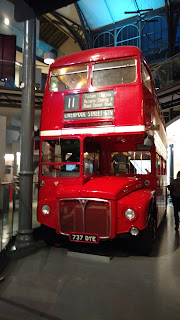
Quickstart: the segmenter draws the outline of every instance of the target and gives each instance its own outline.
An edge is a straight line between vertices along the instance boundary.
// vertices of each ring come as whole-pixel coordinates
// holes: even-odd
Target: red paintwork
[[[137,178],[132,177],[132,178],[128,177],[124,177],[106,176],[105,177],[101,177],[90,180],[83,186],[80,193],[81,197],[96,198],[101,198],[111,200],[117,200],[123,197],[124,195],[129,193],[140,188],[142,188],[142,182]]]
[[[67,65],[82,64],[89,62],[96,62],[102,60],[102,61],[120,58],[136,56],[142,55],[142,53],[140,49],[134,46],[128,46],[130,47],[124,46],[126,47],[117,47],[101,48],[91,49],[83,51],[69,55],[56,59],[54,63],[52,64],[51,65],[51,69],[54,69],[61,66],[62,67]]]
[[[60,207],[60,199],[95,198],[108,200],[111,210],[111,215],[106,217],[109,222],[111,240],[121,233],[129,233],[131,227],[135,226],[140,230],[145,229],[147,225],[147,218],[149,205],[152,198],[157,196],[160,188],[157,184],[158,177],[156,171],[156,150],[154,144],[151,151],[152,167],[151,174],[147,175],[112,176],[110,175],[111,157],[111,150],[116,151],[122,151],[135,150],[136,143],[143,143],[144,139],[146,133],[142,131],[129,133],[113,134],[104,133],[103,135],[94,137],[99,139],[95,143],[101,143],[100,164],[101,172],[101,176],[89,175],[83,175],[83,144],[86,137],[92,137],[92,134],[73,135],[73,137],[81,139],[81,148],[80,173],[79,177],[73,178],[45,178],[41,176],[41,167],[39,180],[45,182],[44,186],[39,188],[38,217],[39,222],[55,229],[58,234],[62,230],[68,232],[82,232],[83,227],[82,214],[82,208],[78,205],[74,209],[71,202],[67,216],[66,209],[62,217],[58,218]],[[141,51],[135,47],[116,47],[114,48],[101,48],[84,51],[57,59],[50,67],[50,71],[57,68],[75,64],[88,64],[90,72],[94,62],[108,60],[133,57],[137,59],[137,77],[134,83],[123,85],[107,86],[94,88],[95,92],[99,91],[114,90],[114,118],[103,119],[85,119],[66,121],[63,120],[64,107],[64,100],[66,95],[71,94],[79,94],[80,98],[80,105],[79,112],[81,109],[82,94],[91,92],[90,76],[89,75],[87,88],[57,92],[49,92],[49,78],[48,76],[44,97],[41,119],[41,126],[40,131],[79,128],[96,128],[102,126],[104,120],[106,128],[121,126],[135,126],[142,125],[147,126],[147,124],[155,121],[156,98],[153,90],[152,94],[142,83],[141,72],[141,64],[142,62],[148,67]],[[105,233],[105,226],[103,218],[104,211],[98,216],[98,208],[94,209],[92,203],[87,211],[86,232],[93,234],[101,234]],[[136,212],[136,217],[131,221],[127,220],[124,213],[127,208],[131,208]],[[44,215],[40,209],[45,204],[50,205],[50,215]],[[76,230],[73,230],[73,217],[77,217]],[[162,220],[162,214],[158,212],[158,221]],[[108,144],[103,143],[106,136],[109,139]],[[150,185],[146,186],[144,182],[149,179]],[[41,141],[47,137],[40,137]],[[58,138],[58,135],[55,136],[49,138]],[[62,138],[72,137],[67,135]]]
[[[119,85],[115,90],[114,101],[115,109],[114,107],[115,119],[112,123],[116,126],[135,125],[141,125],[145,124],[143,109],[143,96],[142,89],[141,85],[136,82],[134,84],[125,86]],[[64,98],[66,94],[70,94],[69,90],[63,92],[45,92],[44,96],[42,112],[41,119],[41,131],[46,130],[58,130],[64,127],[65,124],[69,124],[70,127],[76,123],[91,123],[95,121],[91,119],[67,121],[63,121]],[[103,91],[106,87],[98,87],[98,91]],[[81,92],[88,92],[88,89],[81,89]],[[114,86],[108,86],[108,90],[112,90]],[[80,90],[73,90],[74,93],[79,93]],[[126,108],[122,107],[126,104]],[[149,121],[151,120],[148,118],[146,119]],[[110,117],[109,120],[113,120]],[[53,114],[52,111],[52,106],[53,108]],[[133,98],[136,97],[136,99]]]
[[[143,96],[141,81],[140,69],[138,67],[137,74],[137,78],[135,82],[131,84],[113,86],[99,87],[94,91],[114,90],[114,106],[115,119],[112,123],[116,126],[133,125],[141,125],[145,124],[145,121],[151,121],[151,119],[148,115],[146,120],[144,115]],[[75,93],[79,93],[81,102],[82,93],[91,92],[89,88],[70,90],[59,92],[49,92],[49,79],[48,77],[45,90],[41,118],[41,126],[40,130],[57,130],[62,128],[68,124],[72,127],[77,123],[90,123],[95,122],[91,119],[67,121],[63,121],[63,112],[65,95]],[[103,61],[106,59],[111,59],[135,57],[139,60],[142,55],[142,53],[139,48],[131,47],[127,50],[127,47],[116,47],[112,48],[106,48],[106,54],[104,54],[104,48],[93,49],[74,54],[57,59],[54,64],[50,65],[50,70],[62,66],[81,63],[82,64],[87,64],[91,68],[94,61]],[[148,113],[152,114],[151,107],[149,111],[149,102],[148,105]],[[127,108],[123,108],[125,104]],[[111,117],[109,120],[113,120]]]
[[[121,199],[117,201],[117,234],[120,233],[124,233],[129,232],[129,231],[132,226],[136,226],[139,230],[141,230],[145,228],[147,224],[147,217],[150,201],[153,197],[153,193],[152,190],[148,190],[142,189],[131,193]],[[136,213],[136,217],[131,221],[128,221],[125,216],[124,213],[126,209],[128,209],[129,208],[133,209]]]

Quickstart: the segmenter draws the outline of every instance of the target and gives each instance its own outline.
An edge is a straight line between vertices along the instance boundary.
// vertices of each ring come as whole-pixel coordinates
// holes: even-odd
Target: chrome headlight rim
[[[48,215],[50,212],[50,208],[48,204],[43,204],[41,208],[41,210],[44,215]]]
[[[136,220],[137,218],[137,214],[135,210],[133,209],[131,208],[133,207],[127,207],[129,208],[125,208],[124,213],[125,220],[131,223],[131,222]]]

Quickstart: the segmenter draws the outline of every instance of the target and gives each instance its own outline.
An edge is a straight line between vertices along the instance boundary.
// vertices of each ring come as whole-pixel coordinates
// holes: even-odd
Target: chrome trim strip
[[[63,198],[58,200],[58,222],[59,232],[60,234],[69,236],[69,233],[62,233],[60,229],[60,202],[63,201],[75,200],[79,201],[82,207],[83,217],[83,232],[84,230],[84,218],[85,208],[88,202],[88,201],[105,202],[109,203],[109,210],[110,208],[109,217],[110,215],[109,222],[109,235],[107,236],[99,237],[99,239],[106,239],[110,238],[111,232],[111,202],[108,200],[97,198],[83,198],[79,197],[81,198]],[[85,203],[83,206],[82,201],[85,201]],[[108,220],[108,217],[107,218]]]

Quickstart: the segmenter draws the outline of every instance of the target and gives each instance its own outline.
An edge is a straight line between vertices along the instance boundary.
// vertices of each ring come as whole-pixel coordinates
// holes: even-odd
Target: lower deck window
[[[79,176],[79,165],[42,165],[42,176],[47,177],[75,177]]]
[[[99,149],[99,144],[98,144],[94,142],[89,138],[85,138],[84,142],[84,146],[83,163],[83,172],[85,175],[92,174],[99,174],[99,154],[100,156]]]
[[[80,170],[80,139],[65,139],[59,138],[55,139],[50,140],[50,139],[42,141],[41,152],[41,172],[42,176],[47,177],[75,177],[79,176]]]
[[[131,151],[127,151],[125,152],[115,152],[111,154],[111,164],[112,162],[111,168],[112,174],[141,174],[146,175],[150,173],[151,171],[151,156],[150,152],[146,151],[135,151],[137,152]]]
[[[90,153],[86,152],[85,154],[84,152],[84,174],[88,174],[97,173],[95,174],[99,173],[99,154],[97,153]]]

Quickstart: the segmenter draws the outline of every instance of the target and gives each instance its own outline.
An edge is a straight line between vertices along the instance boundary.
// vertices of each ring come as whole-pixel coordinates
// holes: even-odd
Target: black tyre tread
[[[153,199],[150,204],[148,212],[148,218],[147,225],[146,229],[143,230],[139,238],[138,239],[138,248],[141,254],[144,255],[150,255],[151,251],[152,253],[153,246],[155,239],[157,228],[157,220],[156,209],[155,200]]]
[[[47,245],[53,245],[55,243],[56,239],[56,230],[47,226],[42,224],[41,226],[43,239]]]

